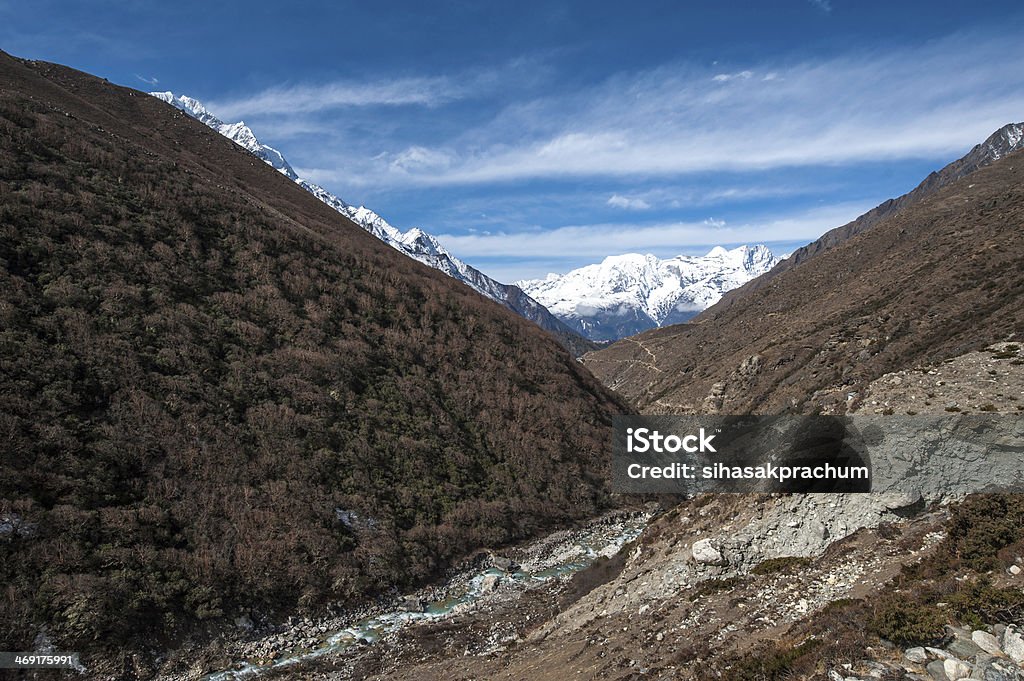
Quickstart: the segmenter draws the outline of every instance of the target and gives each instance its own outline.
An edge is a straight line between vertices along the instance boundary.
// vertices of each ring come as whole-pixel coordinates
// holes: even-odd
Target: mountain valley
[[[707,495],[687,500],[661,499],[661,511],[635,540],[568,579],[523,589],[499,569],[483,605],[394,631],[368,647],[267,674],[267,678],[331,679],[563,679],[567,673],[585,678],[774,679],[1015,679],[1024,674],[1020,624],[1024,611],[1024,512],[1019,495],[960,496],[940,491],[914,495]],[[736,333],[730,343],[763,342],[759,360],[741,361],[726,386],[695,402],[694,410],[824,408],[852,414],[1020,414],[1024,400],[1024,357],[1019,340],[1020,255],[1013,240],[1021,225],[1019,153],[942,190],[933,197],[777,277],[766,289],[781,300],[775,305],[757,290],[688,324],[647,332],[584,358],[614,386],[620,378],[643,409],[658,413],[666,405],[650,400],[651,388],[690,375],[671,364],[680,356],[700,358],[712,371],[730,370],[715,342],[692,343],[715,334]],[[819,388],[815,367],[774,378],[767,331],[815,334],[846,319],[860,320],[859,335],[837,348],[827,343],[817,350],[843,360],[864,382],[831,391]],[[868,343],[868,330],[902,309],[906,335],[925,340],[907,350],[885,350],[900,334]],[[948,296],[930,306],[893,307],[904,291],[914,300],[939,281]],[[972,324],[973,336],[943,313],[951,298]],[[872,316],[829,311],[837,303],[871,309]],[[972,251],[951,236],[967,234],[980,240]],[[802,389],[810,398],[802,404],[782,400]],[[731,316],[741,304],[750,306],[744,316]]]
[[[1019,457],[1024,429],[1024,124],[1010,124],[918,186],[780,261],[763,245],[713,249],[703,257],[623,254],[561,275],[504,286],[458,259],[421,229],[402,230],[300,178],[280,152],[261,143],[244,123],[224,123],[192,98],[120,87],[72,68],[0,54],[0,601],[0,649],[80,652],[84,668],[66,678],[234,681],[242,679],[622,680],[1017,681],[1024,678],[1024,494],[963,494],[957,466],[935,466],[935,484],[900,493],[619,495],[611,484],[612,419],[628,414],[942,416],[950,443],[988,431],[970,417],[1001,419],[993,448]],[[882,438],[873,445],[898,458],[906,441]],[[27,669],[13,678],[45,678]]]

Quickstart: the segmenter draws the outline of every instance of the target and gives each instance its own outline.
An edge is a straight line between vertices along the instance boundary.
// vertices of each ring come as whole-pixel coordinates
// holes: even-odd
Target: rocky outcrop
[[[695,542],[691,548],[692,557],[698,563],[706,565],[719,565],[724,564],[723,556],[710,539],[702,539]]]
[[[1024,351],[1019,341],[1002,341],[991,345],[980,351],[966,353],[939,363],[922,365],[885,374],[868,385],[863,393],[851,395],[849,399],[850,410],[860,413],[917,415],[922,414],[955,414],[1024,413]]]
[[[831,545],[863,529],[906,519],[900,512],[917,503],[908,497],[877,495],[847,494],[843,495],[723,495],[708,498],[706,505],[689,504],[661,519],[646,534],[659,533],[659,538],[633,550],[621,575],[537,630],[534,637],[563,636],[595,620],[654,607],[692,589],[700,590],[702,582],[717,583],[745,578],[766,561],[789,558],[815,558],[823,555]],[[780,604],[780,610],[803,614],[823,606],[854,586],[863,575],[863,566],[850,572],[843,568],[823,577],[817,586],[807,585],[789,607]],[[931,546],[942,537],[934,534],[925,541]]]
[[[893,655],[883,661],[871,660],[838,665],[829,672],[830,681],[855,681],[884,678],[904,678],[916,681],[959,681],[963,679],[983,679],[987,681],[1009,681],[1024,679],[1024,670],[1021,666],[1023,660],[1013,655],[1020,636],[1019,630],[1013,626],[996,625],[990,629],[972,631],[958,627],[948,626],[946,643],[939,647],[914,647],[904,650],[901,655]]]

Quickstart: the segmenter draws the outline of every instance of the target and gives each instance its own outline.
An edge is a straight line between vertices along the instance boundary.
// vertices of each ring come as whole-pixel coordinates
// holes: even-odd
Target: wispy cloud
[[[227,120],[249,116],[275,114],[299,114],[351,107],[417,105],[431,107],[440,105],[462,97],[466,92],[465,87],[452,79],[442,76],[438,77],[417,77],[365,82],[339,81],[322,84],[303,84],[271,87],[251,96],[209,103],[210,109],[218,112],[218,116]]]
[[[452,161],[452,156],[443,150],[439,149],[432,149],[418,146],[414,146],[406,149],[390,159],[390,166],[392,170],[408,173],[412,173],[423,170],[432,171],[448,167]]]
[[[327,82],[278,84],[249,95],[206,102],[222,119],[265,117],[280,125],[281,119],[293,119],[307,115],[377,107],[419,107],[431,109],[467,99],[479,99],[495,93],[545,82],[553,74],[544,60],[545,54],[520,57],[494,65],[469,68],[453,73],[358,79],[340,79]]]
[[[745,70],[735,73],[720,73],[713,76],[712,80],[716,82],[727,82],[733,80],[748,80],[755,74],[749,70]]]
[[[158,84],[159,80],[155,77],[148,77],[148,78],[138,74],[134,74],[135,78],[149,86],[154,86]]]
[[[804,62],[755,64],[727,70],[677,63],[641,73],[622,73],[596,86],[515,102],[485,121],[469,122],[456,136],[389,149],[385,139],[372,160],[347,158],[344,170],[324,167],[314,171],[324,180],[337,171],[347,183],[421,185],[492,183],[546,178],[668,176],[698,172],[741,171],[902,159],[951,157],[966,150],[1000,126],[1024,116],[1024,44],[1014,37],[964,35],[912,47]]]
[[[809,0],[810,3],[825,12],[829,14],[832,10],[832,5],[830,0]]]
[[[641,211],[650,209],[651,205],[645,200],[641,198],[634,198],[623,196],[618,194],[614,194],[606,201],[607,205],[617,208],[629,210],[637,210]]]
[[[694,246],[775,241],[812,240],[828,229],[848,222],[869,209],[873,204],[866,202],[839,204],[737,224],[729,224],[721,220],[709,219],[697,222],[639,223],[616,223],[568,226],[547,230],[540,229],[510,233],[500,232],[468,234],[440,234],[439,238],[453,254],[471,260],[500,253],[511,258],[528,258],[549,257],[553,253],[572,253],[574,257],[603,258],[607,255],[634,252],[674,255]]]

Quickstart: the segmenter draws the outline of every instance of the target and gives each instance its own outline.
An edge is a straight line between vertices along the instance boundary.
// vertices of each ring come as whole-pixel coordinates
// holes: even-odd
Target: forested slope
[[[443,275],[400,255],[231,142],[161,101],[63,67],[0,55],[0,584],[0,649],[29,650],[42,625],[61,649],[127,651],[231,620],[242,610],[274,615],[321,607],[330,600],[355,602],[381,590],[429,578],[452,559],[481,546],[509,541],[592,514],[608,502],[603,479],[610,416],[624,407],[544,331]]]

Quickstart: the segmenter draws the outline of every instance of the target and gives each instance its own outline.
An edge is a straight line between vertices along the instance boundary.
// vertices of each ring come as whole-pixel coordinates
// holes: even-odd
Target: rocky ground
[[[794,497],[767,495],[759,497],[720,496],[706,501],[690,501],[655,521],[640,540],[624,550],[622,571],[574,602],[565,603],[573,581],[567,580],[525,592],[509,590],[482,609],[453,615],[443,621],[406,629],[344,659],[321,660],[287,670],[287,678],[471,679],[658,678],[702,678],[707,661],[723,650],[738,652],[783,635],[790,625],[826,607],[837,598],[864,596],[890,580],[903,564],[923,559],[943,536],[938,530],[945,513],[940,509],[907,520],[881,505],[872,509],[874,524],[898,523],[898,530],[858,530],[838,522],[853,509],[824,496],[808,511],[794,515]],[[801,560],[785,552],[800,533],[815,537],[798,548],[809,555]]]
[[[948,642],[941,647],[912,647],[884,662],[872,661],[831,670],[829,674],[830,681],[866,678],[870,679],[901,678],[917,681],[959,681],[963,679],[983,679],[987,681],[1010,681],[1024,678],[1024,639],[1018,626],[997,624],[985,629],[976,630],[947,626]]]
[[[871,383],[861,396],[853,396],[858,411],[870,413],[903,413],[907,414],[928,413],[1024,413],[1024,351],[1018,342],[1002,342],[991,345],[983,351],[969,353],[947,360],[940,364],[888,373]]]

